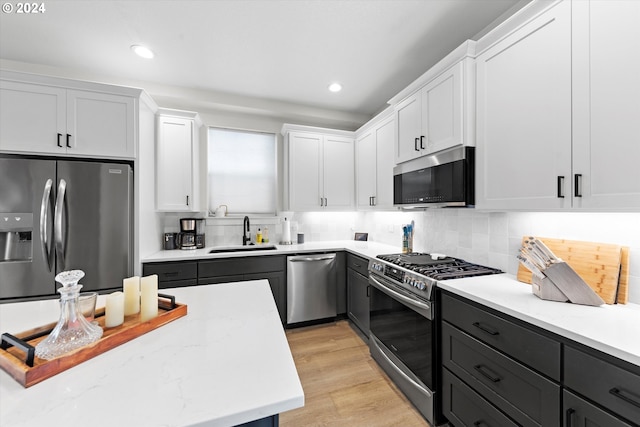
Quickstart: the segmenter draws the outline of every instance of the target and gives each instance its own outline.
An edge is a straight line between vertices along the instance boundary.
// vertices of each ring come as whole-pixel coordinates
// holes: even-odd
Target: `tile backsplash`
[[[640,304],[640,213],[576,213],[502,212],[484,212],[471,209],[431,209],[417,212],[305,212],[287,213],[278,218],[251,218],[251,232],[253,237],[258,228],[269,227],[270,242],[278,243],[282,234],[282,219],[286,215],[292,220],[292,237],[295,238],[296,229],[305,235],[305,241],[321,241],[353,239],[355,232],[368,232],[370,240],[396,246],[401,251],[402,225],[415,221],[414,251],[443,253],[477,263],[499,268],[511,274],[517,274],[518,264],[516,256],[522,237],[526,235],[619,244],[630,247],[630,301]],[[206,230],[207,246],[240,244],[242,235],[242,218],[207,221]],[[178,231],[178,215],[165,215],[165,231]]]

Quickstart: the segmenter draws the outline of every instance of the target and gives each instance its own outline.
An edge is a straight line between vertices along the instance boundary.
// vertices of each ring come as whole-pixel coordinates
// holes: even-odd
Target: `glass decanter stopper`
[[[59,273],[54,279],[63,286],[57,290],[61,294],[60,305],[61,311],[59,321],[47,338],[36,345],[35,354],[39,358],[50,360],[83,346],[93,343],[101,338],[103,331],[99,325],[95,325],[86,320],[79,310],[78,303],[78,297],[82,286],[78,282],[84,276],[84,272],[80,270],[72,270]]]

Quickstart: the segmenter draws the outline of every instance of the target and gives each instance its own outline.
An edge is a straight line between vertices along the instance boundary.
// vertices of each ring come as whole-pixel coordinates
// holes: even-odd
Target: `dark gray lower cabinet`
[[[640,380],[639,367],[627,366],[623,367],[621,361],[615,364],[604,359],[580,350],[571,346],[565,346],[564,363],[564,382],[566,387],[595,402],[617,416],[628,420],[636,425],[640,425]]]
[[[175,262],[169,262],[147,263],[143,264],[143,276],[158,274],[158,285],[159,289],[178,287],[192,286],[197,284],[197,274],[198,276],[197,262],[192,262],[179,261]]]
[[[453,426],[501,427],[515,427],[519,425],[511,420],[453,374],[447,369],[443,369],[443,394],[442,399],[443,409],[443,413]]]
[[[286,321],[286,257],[277,255],[269,256],[256,256],[218,259],[202,260],[198,261],[198,275],[197,284],[201,285],[263,279],[268,279],[279,314],[284,325]]]
[[[349,319],[368,337],[370,325],[369,312],[369,286],[367,272],[368,261],[364,259],[351,254],[347,254],[347,311]]]
[[[453,426],[503,426],[624,427],[640,427],[640,367],[565,338],[553,335],[529,324],[445,291],[440,291],[443,394],[443,413]]]
[[[560,385],[548,379],[443,321],[442,326],[442,358],[444,367],[456,375],[472,388],[522,426],[559,426],[560,400]]]
[[[562,361],[561,343],[538,332],[537,328],[527,325],[460,297],[441,291],[441,337],[443,384],[443,413],[454,426],[507,426],[516,425],[528,427],[560,427],[562,404],[560,377]]]
[[[563,393],[564,418],[563,427],[631,427],[632,425],[620,420],[612,415],[565,389]]]
[[[264,418],[236,426],[237,427],[279,427],[279,417],[276,413],[276,415],[269,417]]]

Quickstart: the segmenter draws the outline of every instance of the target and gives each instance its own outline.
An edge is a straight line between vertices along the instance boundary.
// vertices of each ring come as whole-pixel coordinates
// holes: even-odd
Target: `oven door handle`
[[[378,346],[380,351],[377,353],[386,359],[387,364],[391,367],[405,379],[419,389],[430,398],[433,396],[432,392],[417,382],[396,366],[396,365],[389,357],[382,348]]]
[[[401,301],[422,311],[427,311],[431,314],[431,308],[430,304],[421,302],[414,299],[408,297],[400,293],[389,288],[377,279],[370,274],[369,279],[370,284],[386,294]],[[430,315],[428,320],[432,320],[432,316]]]

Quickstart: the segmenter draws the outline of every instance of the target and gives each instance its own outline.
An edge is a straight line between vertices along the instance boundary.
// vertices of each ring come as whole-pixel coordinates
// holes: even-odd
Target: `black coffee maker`
[[[176,236],[176,246],[181,249],[187,249],[185,250],[204,248],[205,244],[204,223],[205,220],[201,218],[180,218],[180,231]]]

